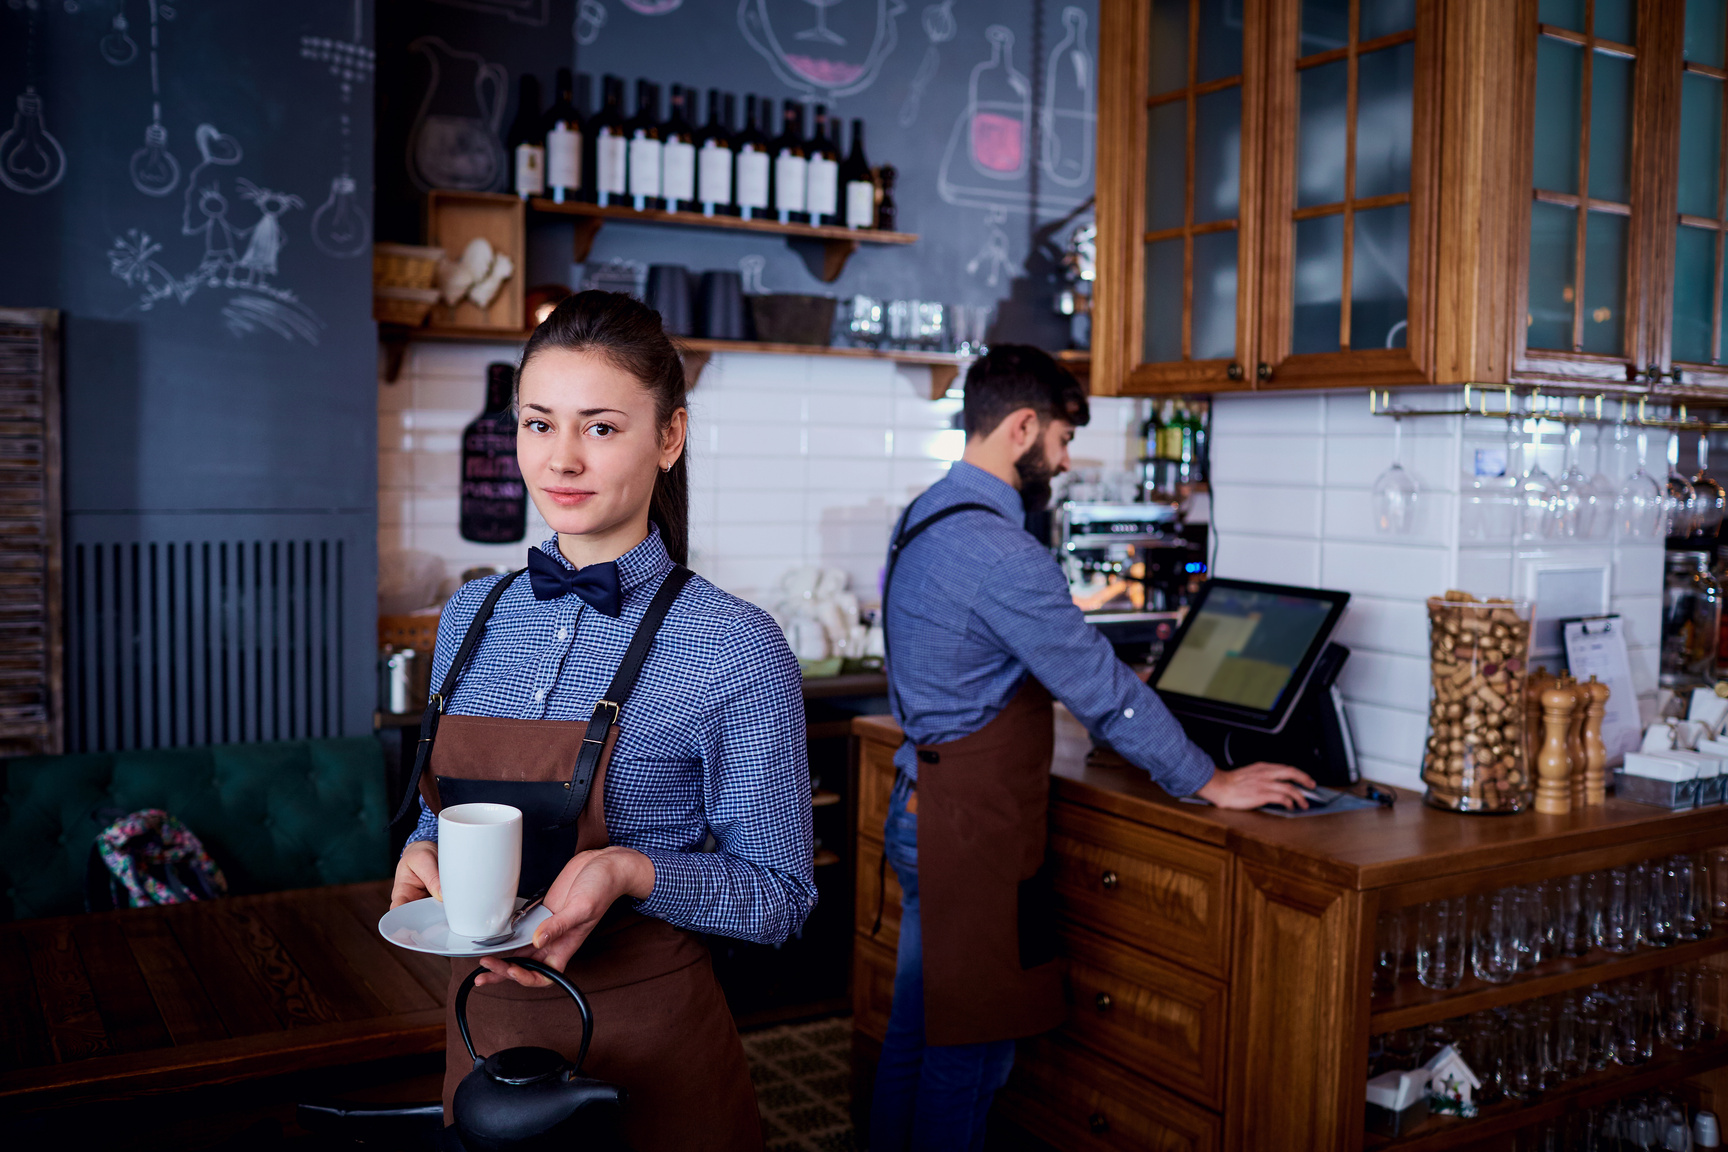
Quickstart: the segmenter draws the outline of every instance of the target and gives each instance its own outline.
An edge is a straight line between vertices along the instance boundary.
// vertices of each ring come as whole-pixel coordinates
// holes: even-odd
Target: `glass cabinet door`
[[[1245,315],[1252,305],[1246,274],[1252,269],[1252,237],[1243,235],[1252,189],[1243,177],[1256,151],[1245,142],[1246,71],[1244,47],[1247,23],[1259,5],[1252,0],[1150,0],[1146,64],[1140,364],[1130,374],[1137,385],[1248,386],[1249,333]]]
[[[1672,295],[1670,303],[1669,360],[1686,381],[1721,383],[1728,377],[1728,349],[1724,349],[1724,237],[1728,227],[1728,183],[1723,166],[1728,157],[1723,136],[1728,117],[1728,0],[1686,0],[1680,65],[1679,142],[1674,203],[1668,221],[1674,240]]]
[[[1534,76],[1530,153],[1531,188],[1521,370],[1527,373],[1626,380],[1644,361],[1637,269],[1632,264],[1640,203],[1633,131],[1639,46],[1638,0],[1539,0],[1535,7]]]

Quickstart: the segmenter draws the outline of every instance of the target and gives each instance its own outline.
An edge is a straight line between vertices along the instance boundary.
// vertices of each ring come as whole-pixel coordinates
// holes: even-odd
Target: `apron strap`
[[[401,804],[389,823],[393,825],[407,814],[419,789],[419,785],[428,762],[440,718],[474,650],[478,645],[498,601],[505,591],[526,568],[507,573],[489,589],[468,628],[439,689],[431,698],[423,714],[413,769]]]
[[[675,565],[662,582],[636,630],[618,669],[602,698],[597,701],[586,729],[570,782],[564,810],[554,827],[563,828],[575,823],[586,806],[603,753],[622,708],[629,698],[659,630],[674,601],[693,574],[686,566]]]
[[[888,625],[888,599],[897,563],[904,548],[934,524],[957,513],[968,511],[982,511],[1001,516],[1000,510],[979,502],[962,502],[940,510],[913,526],[906,528],[916,504],[916,499],[902,516],[900,529],[891,543],[883,585],[882,616],[884,651],[884,663],[889,671],[888,683],[891,708],[898,712],[897,695],[893,684],[891,652]]]

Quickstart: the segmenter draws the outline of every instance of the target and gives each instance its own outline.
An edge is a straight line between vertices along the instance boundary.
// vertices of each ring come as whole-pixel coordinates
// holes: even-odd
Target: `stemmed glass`
[[[1394,461],[1376,480],[1373,489],[1374,520],[1377,531],[1387,534],[1409,534],[1414,527],[1418,489],[1416,482],[1401,466],[1401,447],[1402,429],[1401,418],[1394,416]]]
[[[1589,481],[1594,493],[1594,504],[1589,535],[1595,538],[1610,536],[1613,529],[1616,486],[1602,468],[1602,426],[1597,424],[1595,440],[1595,470]]]
[[[1555,495],[1556,533],[1564,538],[1589,536],[1597,498],[1590,481],[1577,462],[1575,452],[1581,438],[1581,428],[1574,423],[1566,428],[1566,444],[1562,473],[1557,483]]]
[[[1647,456],[1647,433],[1641,430],[1636,438],[1637,454],[1636,467],[1619,490],[1615,505],[1622,534],[1630,538],[1647,538],[1655,536],[1662,526],[1664,495],[1664,487],[1644,468],[1644,461]],[[1616,448],[1620,448],[1625,425],[1616,426]]]
[[[1465,478],[1465,512],[1462,534],[1469,540],[1502,542],[1517,535],[1517,477],[1511,466],[1515,457],[1513,443],[1514,421],[1508,417],[1505,427],[1505,449],[1498,474],[1486,475],[1474,471]]]
[[[1671,538],[1687,538],[1693,533],[1697,518],[1698,502],[1696,489],[1678,470],[1679,435],[1677,431],[1670,433],[1667,456],[1669,466],[1666,484],[1666,497],[1663,504],[1665,535]]]
[[[1717,535],[1725,513],[1728,509],[1728,490],[1708,473],[1708,432],[1700,432],[1697,446],[1698,470],[1692,481],[1697,498],[1697,515],[1694,531],[1712,542]]]
[[[1530,465],[1518,482],[1519,510],[1519,534],[1521,539],[1533,541],[1549,538],[1553,533],[1555,525],[1555,482],[1541,467],[1537,454],[1540,438],[1541,418],[1535,418],[1534,423],[1533,442],[1529,445]]]

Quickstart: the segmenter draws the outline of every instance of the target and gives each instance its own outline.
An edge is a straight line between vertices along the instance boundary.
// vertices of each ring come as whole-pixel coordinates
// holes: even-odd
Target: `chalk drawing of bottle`
[[[1087,19],[1082,8],[1071,6],[1063,9],[1064,36],[1048,56],[1043,107],[1041,111],[1041,169],[1047,178],[1065,187],[1084,187],[1092,183],[1095,128],[1095,72],[1086,41]]]
[[[53,188],[64,178],[67,162],[64,149],[46,127],[42,100],[33,87],[29,85],[17,99],[17,109],[12,126],[0,139],[0,182],[13,191],[25,194],[40,194]]]
[[[508,76],[506,68],[473,53],[453,49],[438,37],[424,36],[410,43],[409,48],[425,57],[429,71],[428,84],[408,140],[407,158],[410,175],[421,190],[442,189],[485,191],[501,188],[505,173],[505,155],[499,131]]]
[[[1013,33],[1002,25],[991,25],[985,33],[992,50],[991,59],[975,67],[970,75],[967,111],[970,159],[977,174],[997,180],[1014,180],[1022,176],[1026,170],[1028,133],[1031,117],[1031,87],[1026,77],[1015,69],[1012,62]]]

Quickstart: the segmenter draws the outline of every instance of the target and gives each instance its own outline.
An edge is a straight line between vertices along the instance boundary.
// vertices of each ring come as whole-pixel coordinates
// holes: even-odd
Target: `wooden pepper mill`
[[[1562,685],[1573,693],[1573,704],[1569,720],[1567,744],[1571,803],[1573,807],[1582,807],[1583,801],[1584,779],[1587,761],[1584,733],[1589,701],[1589,692],[1569,674],[1563,678]]]
[[[1526,770],[1534,777],[1537,759],[1543,746],[1542,718],[1543,714],[1542,695],[1553,683],[1553,678],[1544,667],[1539,666],[1526,677],[1525,692],[1525,712],[1523,732]]]
[[[1610,695],[1610,688],[1593,676],[1588,683],[1581,686],[1589,697],[1584,731],[1585,757],[1583,803],[1587,805],[1599,805],[1605,803],[1606,767],[1607,752],[1602,734],[1606,705]]]
[[[1538,781],[1535,805],[1537,812],[1547,814],[1567,814],[1571,809],[1567,740],[1574,700],[1571,689],[1554,684],[1541,694],[1544,723],[1545,739],[1537,760]]]

